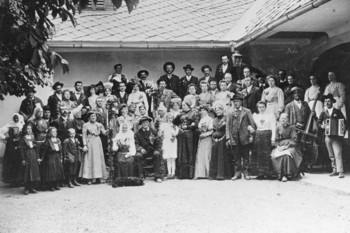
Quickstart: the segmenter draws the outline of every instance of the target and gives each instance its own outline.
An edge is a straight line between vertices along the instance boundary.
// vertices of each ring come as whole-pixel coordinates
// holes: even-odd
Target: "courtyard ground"
[[[350,192],[342,190],[312,184],[313,175],[298,182],[259,181],[255,180],[248,181],[242,180],[236,181],[174,180],[166,181],[160,184],[147,179],[144,187],[126,187],[113,189],[111,186],[104,184],[78,187],[73,189],[65,188],[59,191],[51,192],[47,191],[25,196],[22,188],[16,188],[0,187],[0,233],[23,232],[29,233],[52,232],[105,232],[199,232],[203,233],[210,232],[270,232],[330,232],[345,233],[350,232]],[[324,175],[324,179],[334,179],[330,182],[340,182],[338,178],[331,178]],[[342,182],[350,187],[349,175]]]

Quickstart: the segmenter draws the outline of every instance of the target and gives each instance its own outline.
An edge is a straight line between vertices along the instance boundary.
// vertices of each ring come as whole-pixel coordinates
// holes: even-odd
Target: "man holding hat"
[[[311,112],[308,103],[302,100],[302,95],[303,91],[300,87],[296,86],[291,89],[291,90],[293,97],[294,100],[286,105],[284,112],[289,116],[289,123],[300,129],[304,130]]]
[[[205,76],[199,79],[199,83],[201,83],[201,81],[206,81],[208,84],[208,86],[211,80],[215,80],[215,78],[211,76],[212,69],[209,65],[205,65],[201,67],[201,70],[204,75]]]
[[[179,95],[180,91],[179,81],[180,79],[179,77],[173,74],[173,73],[175,69],[175,64],[172,62],[167,62],[163,64],[163,69],[166,74],[160,77],[159,79],[164,79],[166,82],[166,88],[172,90],[178,95]]]
[[[51,115],[53,119],[57,119],[59,115],[59,108],[60,104],[62,101],[62,89],[64,85],[64,84],[60,82],[56,82],[52,87],[52,89],[56,92],[48,98],[48,104],[50,107],[51,111]]]
[[[199,82],[198,78],[194,76],[192,76],[192,73],[194,69],[190,64],[185,65],[183,68],[185,72],[185,76],[183,76],[180,80],[180,95],[179,95],[182,99],[186,96],[188,91],[188,87],[190,84],[194,84],[196,87],[197,93],[198,95]]]
[[[157,134],[156,130],[151,128],[150,124],[152,120],[150,117],[144,116],[139,120],[139,124],[142,127],[135,133],[135,137],[136,153],[135,158],[138,170],[139,177],[143,177],[143,168],[148,166],[153,167],[155,181],[159,183],[162,182],[165,172],[164,164],[162,163],[161,146],[161,138]]]
[[[253,133],[255,132],[256,126],[251,112],[249,109],[242,107],[243,96],[237,94],[232,97],[233,105],[226,119],[226,144],[229,148],[231,147],[233,153],[234,159],[235,174],[232,178],[233,181],[241,178],[242,172],[246,181],[251,179],[248,173],[249,167],[249,146],[253,141]],[[242,159],[243,161],[243,168],[242,165]]]
[[[342,145],[343,137],[334,135],[325,135],[325,142],[332,165],[333,170],[330,176],[339,176],[339,178],[344,178],[343,164],[342,157]],[[344,119],[344,127],[342,129],[345,135],[347,124],[345,118],[341,110],[334,108],[333,106],[336,101],[332,94],[329,94],[322,97],[324,102],[325,108],[322,112],[318,120],[318,127],[324,129],[325,129],[325,121],[328,119],[333,119],[335,120]]]
[[[26,92],[26,97],[22,102],[20,106],[19,113],[20,114],[23,116],[24,120],[25,121],[26,121],[32,116],[34,109],[38,106],[43,107],[43,104],[40,98],[36,97],[35,94],[36,92],[34,88],[28,88]]]

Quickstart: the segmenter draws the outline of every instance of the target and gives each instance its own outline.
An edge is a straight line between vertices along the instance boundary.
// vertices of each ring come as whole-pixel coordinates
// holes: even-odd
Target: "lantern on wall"
[[[243,55],[241,55],[236,49],[234,52],[233,50],[232,56],[232,60],[233,66],[236,66],[240,67],[242,65],[242,61]]]

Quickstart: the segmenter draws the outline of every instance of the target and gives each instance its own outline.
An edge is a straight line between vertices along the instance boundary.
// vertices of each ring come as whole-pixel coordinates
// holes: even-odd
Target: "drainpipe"
[[[233,49],[241,46],[254,40],[258,38],[277,27],[305,13],[322,5],[332,0],[315,0],[302,7],[290,12],[282,17],[275,20],[268,24],[258,31],[252,33],[242,40],[240,40],[235,43],[236,42],[231,42],[231,46],[233,46]]]

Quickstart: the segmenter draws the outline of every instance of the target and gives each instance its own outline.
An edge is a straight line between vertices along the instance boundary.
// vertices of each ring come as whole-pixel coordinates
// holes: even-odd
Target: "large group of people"
[[[314,120],[320,130],[327,128],[329,119],[344,119],[342,131],[346,130],[346,118],[344,106],[345,88],[343,84],[337,81],[335,73],[329,72],[329,83],[323,91],[320,87],[316,76],[310,75],[310,86],[305,92],[302,86],[296,83],[294,76],[283,70],[279,71],[278,76],[270,75],[253,74],[249,67],[239,69],[230,62],[228,56],[224,55],[213,76],[210,65],[201,66],[203,77],[199,78],[192,75],[194,67],[188,64],[183,67],[184,74],[181,78],[174,74],[175,64],[167,61],[163,67],[165,74],[155,82],[147,80],[150,71],[142,70],[137,73],[139,80],[127,78],[122,72],[122,63],[114,66],[115,71],[106,81],[85,87],[82,81],[75,82],[74,91],[64,90],[64,83],[56,82],[52,87],[54,93],[48,98],[47,105],[37,96],[34,88],[28,90],[19,110],[6,125],[0,129],[0,138],[6,142],[3,170],[3,178],[5,182],[18,185],[24,184],[24,194],[37,193],[36,189],[58,190],[63,186],[73,187],[85,184],[110,182],[113,187],[132,185],[142,185],[145,177],[152,176],[157,183],[166,179],[192,179],[235,180],[243,178],[249,180],[253,177],[260,179],[277,179],[283,181],[300,179],[309,160],[307,151],[311,145],[304,145],[303,138],[312,134],[309,130],[310,120]],[[323,135],[333,170],[331,176],[344,177],[342,161],[342,134],[332,135]]]

